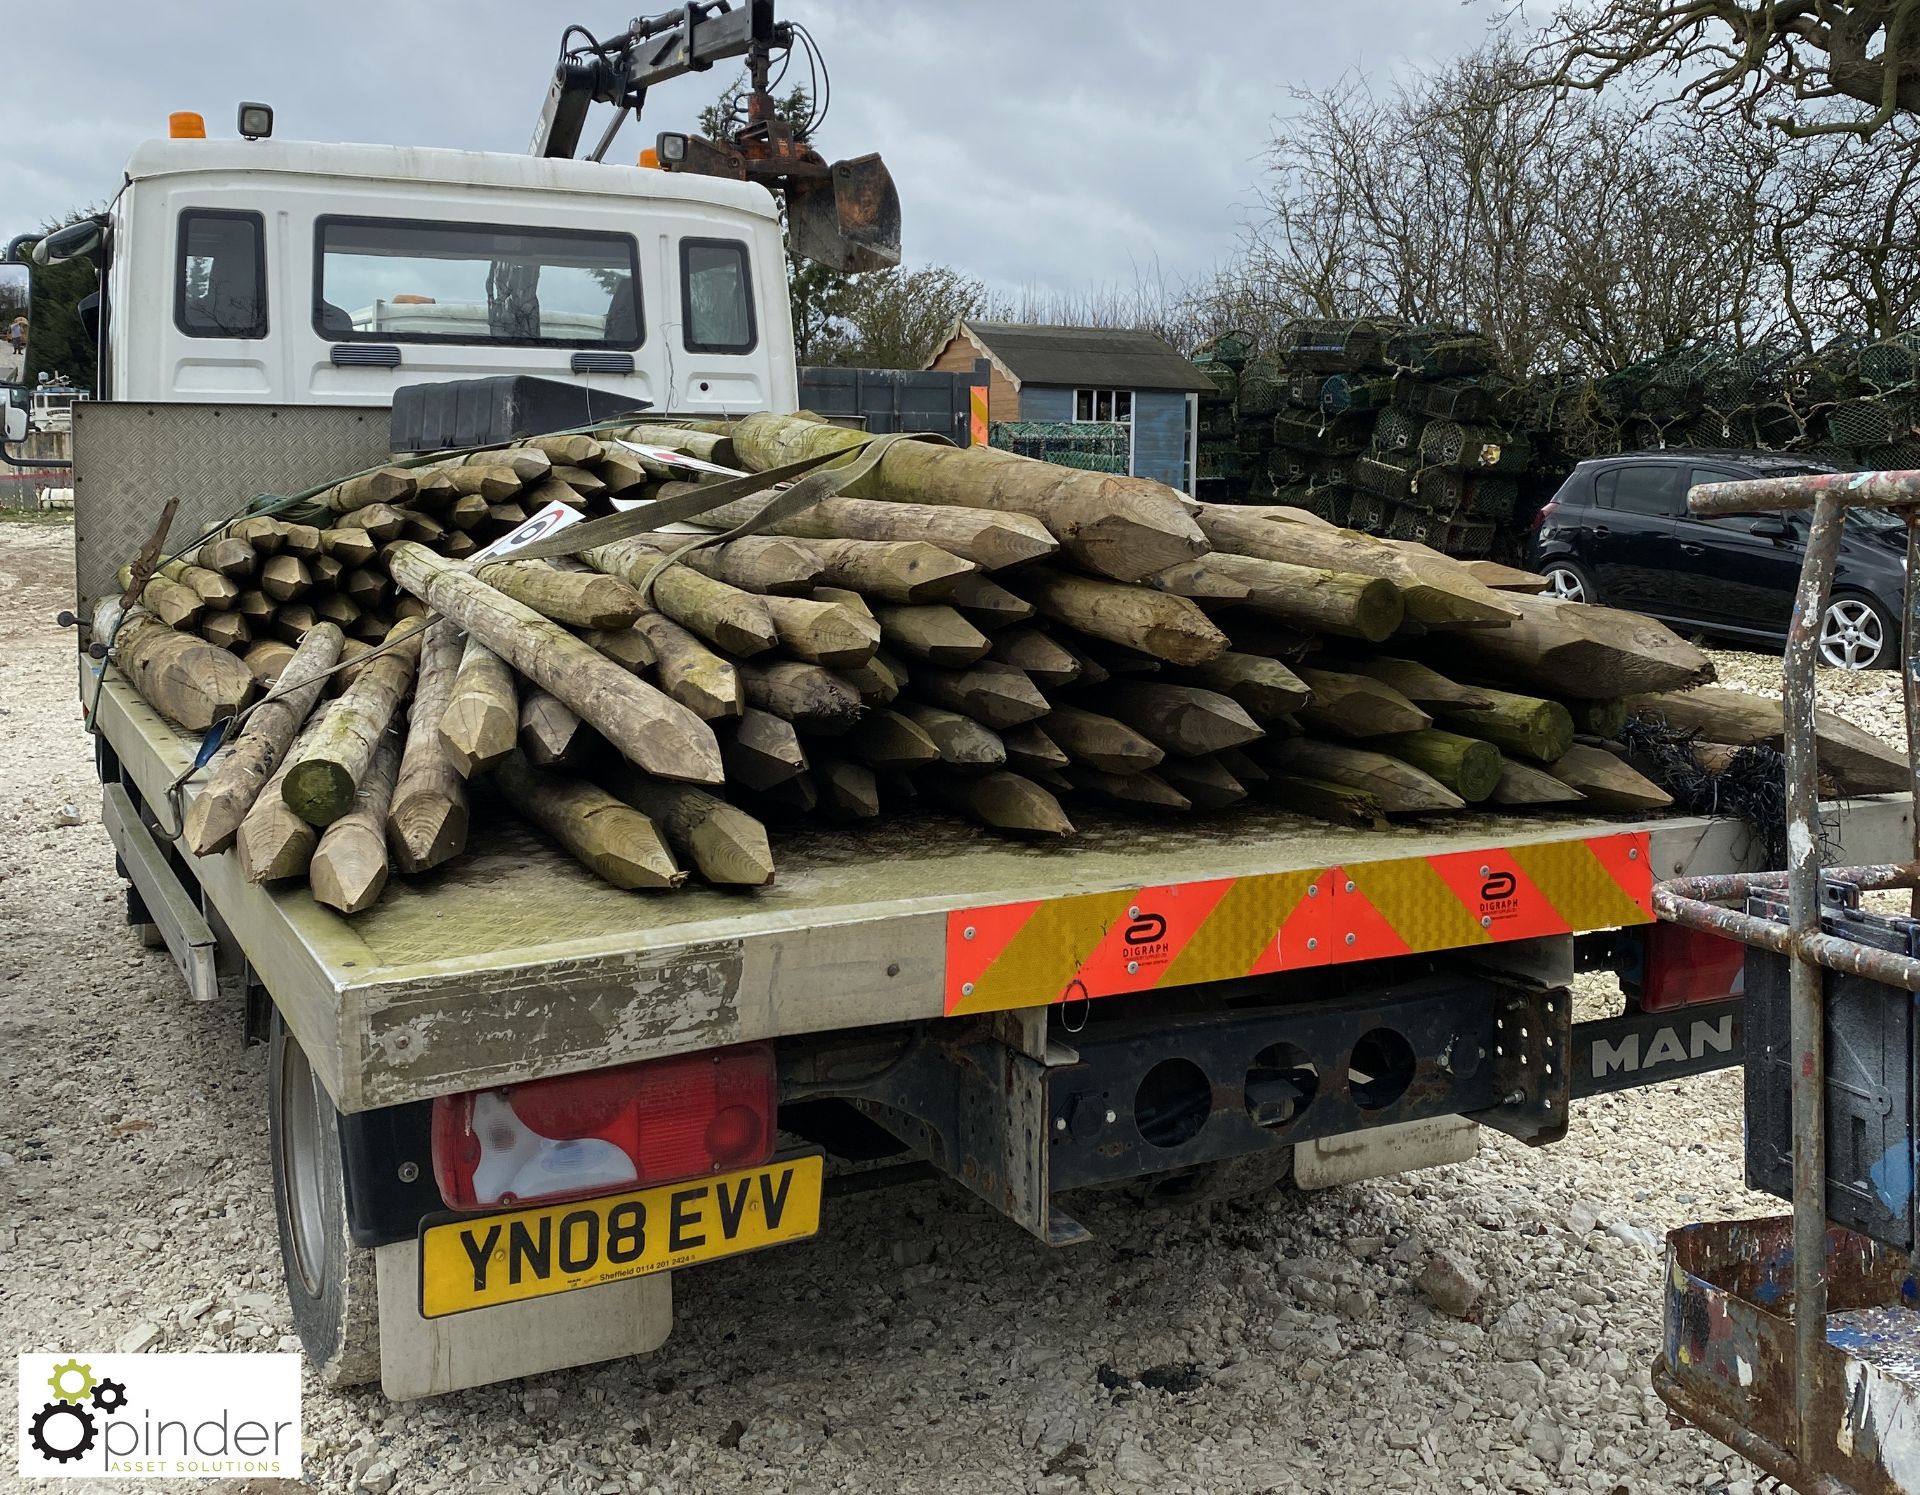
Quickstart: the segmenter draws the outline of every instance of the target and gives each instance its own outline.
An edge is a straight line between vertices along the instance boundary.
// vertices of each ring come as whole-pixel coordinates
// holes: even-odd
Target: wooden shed
[[[961,320],[926,364],[933,371],[968,372],[982,358],[989,364],[988,399],[991,422],[1111,422],[1128,427],[1129,471],[1189,493],[1193,491],[1198,395],[1214,388],[1200,370],[1159,336],[1145,331]]]

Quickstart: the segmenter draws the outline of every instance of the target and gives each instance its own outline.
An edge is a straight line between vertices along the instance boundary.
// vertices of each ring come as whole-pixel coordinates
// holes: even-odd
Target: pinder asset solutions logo
[[[297,1354],[170,1354],[20,1355],[18,1473],[27,1478],[157,1477],[162,1478],[257,1477],[298,1478],[301,1472],[300,1365]]]

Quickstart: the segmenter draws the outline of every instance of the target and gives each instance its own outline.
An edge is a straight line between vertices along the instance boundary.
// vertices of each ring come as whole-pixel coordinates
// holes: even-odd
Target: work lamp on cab
[[[688,137],[683,133],[662,132],[658,137],[655,149],[658,161],[664,166],[671,167],[684,163],[688,153]]]
[[[274,112],[271,106],[254,102],[244,102],[239,105],[237,128],[239,134],[250,141],[272,137]]]

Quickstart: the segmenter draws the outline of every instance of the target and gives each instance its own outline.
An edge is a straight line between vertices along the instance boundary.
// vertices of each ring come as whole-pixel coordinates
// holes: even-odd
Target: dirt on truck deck
[[[393,1407],[376,1392],[305,1388],[306,1480],[318,1490],[415,1492],[926,1491],[1497,1492],[1753,1492],[1752,1468],[1697,1432],[1671,1429],[1646,1380],[1660,1333],[1659,1233],[1685,1220],[1775,1209],[1740,1188],[1740,1079],[1733,1073],[1580,1104],[1567,1143],[1538,1153],[1488,1132],[1475,1162],[1331,1191],[1185,1209],[1144,1209],[1120,1194],[1075,1200],[1093,1243],[1051,1252],[953,1186],[936,1183],[830,1201],[819,1239],[680,1275],[675,1334],[656,1355]],[[237,1013],[189,1002],[168,959],[130,937],[74,692],[73,637],[52,622],[70,599],[70,530],[0,522],[0,1177],[0,1351],[291,1349],[269,1192],[262,1050],[241,1049]],[[1863,726],[1900,741],[1896,676],[1823,677],[1827,698]],[[1479,1291],[1464,1319],[1446,1316],[1417,1284],[1443,1253]],[[1760,654],[1716,655],[1730,683],[1777,691],[1778,662]]]

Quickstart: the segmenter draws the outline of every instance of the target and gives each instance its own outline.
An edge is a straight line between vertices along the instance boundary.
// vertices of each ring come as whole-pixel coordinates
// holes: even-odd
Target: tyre
[[[1545,595],[1566,600],[1591,604],[1599,601],[1598,592],[1590,576],[1575,562],[1563,558],[1550,561],[1540,568],[1540,574],[1546,577],[1548,584]]]
[[[1864,593],[1839,592],[1832,595],[1822,619],[1818,643],[1819,660],[1823,665],[1850,670],[1865,670],[1890,667],[1897,663],[1898,629],[1891,615],[1874,599]]]
[[[268,1110],[273,1190],[285,1281],[293,1323],[311,1365],[324,1383],[344,1386],[376,1381],[380,1375],[377,1299],[373,1251],[353,1245],[348,1228],[337,1112],[277,1008],[272,1015],[268,1062]]]

